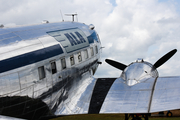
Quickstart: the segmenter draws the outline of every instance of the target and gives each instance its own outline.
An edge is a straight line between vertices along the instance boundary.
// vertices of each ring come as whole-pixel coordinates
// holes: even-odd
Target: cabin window
[[[89,48],[91,49],[91,56],[94,56],[94,52],[93,47]]]
[[[84,56],[86,60],[88,57],[88,53],[87,48],[84,52]]]
[[[65,69],[66,67],[66,63],[65,58],[62,58],[61,61],[62,69]]]
[[[51,65],[52,74],[58,73],[57,72],[56,63],[54,62],[52,62]]]
[[[81,52],[79,52],[78,55],[78,61],[81,62],[82,61]]]
[[[44,66],[42,66],[38,68],[39,77],[40,81],[41,79],[45,78],[45,73]]]
[[[97,55],[98,53],[98,48],[99,47],[95,46],[96,52]]]
[[[71,66],[75,64],[74,60],[74,56],[72,55],[71,54],[70,59]]]

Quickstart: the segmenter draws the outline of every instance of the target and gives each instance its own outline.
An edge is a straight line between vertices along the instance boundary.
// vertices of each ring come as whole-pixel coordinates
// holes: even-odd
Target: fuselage
[[[62,22],[58,23],[52,23],[29,26],[18,27],[12,28],[4,28],[0,29],[0,90],[1,88],[0,95],[0,114],[14,116],[5,112],[11,108],[12,112],[16,112],[12,106],[18,107],[20,103],[23,110],[19,109],[21,115],[14,115],[20,117],[24,116],[35,110],[36,111],[40,108],[44,108],[48,112],[41,113],[42,115],[47,114],[58,114],[63,113],[67,114],[78,113],[84,113],[79,111],[74,112],[69,107],[69,111],[64,107],[68,106],[66,102],[69,101],[73,102],[73,95],[77,96],[81,93],[80,90],[81,86],[85,85],[87,87],[83,81],[88,79],[92,79],[92,76],[95,72],[98,66],[98,62],[100,58],[100,50],[101,44],[98,35],[95,30],[91,29],[89,26],[82,23],[72,22]],[[36,119],[36,116],[31,116],[30,119]],[[31,101],[29,105],[27,105],[27,101]],[[32,113],[36,115],[37,111]]]

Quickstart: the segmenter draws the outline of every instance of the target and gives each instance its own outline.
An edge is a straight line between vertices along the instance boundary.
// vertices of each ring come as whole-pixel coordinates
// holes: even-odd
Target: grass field
[[[125,118],[123,114],[85,114],[81,115],[73,115],[60,117],[52,119],[50,120],[124,120]],[[180,117],[149,117],[149,120],[180,120]]]

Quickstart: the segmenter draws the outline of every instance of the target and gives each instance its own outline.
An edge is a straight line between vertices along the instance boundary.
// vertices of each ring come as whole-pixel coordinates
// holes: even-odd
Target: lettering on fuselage
[[[71,44],[72,46],[86,42],[85,40],[79,32],[75,32],[76,36],[77,35],[79,39],[79,41],[73,33],[66,33],[64,34],[67,38]]]
[[[63,47],[65,48],[67,53],[72,52],[79,49],[86,47],[90,46],[89,45],[89,43],[87,37],[84,33],[84,32],[77,28],[72,28],[74,29],[62,30],[50,32],[48,32],[48,34],[55,38],[58,42],[60,42]]]

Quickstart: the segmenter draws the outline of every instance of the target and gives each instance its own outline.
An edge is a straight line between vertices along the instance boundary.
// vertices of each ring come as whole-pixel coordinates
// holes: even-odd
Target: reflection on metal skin
[[[180,87],[179,89],[180,83],[180,77],[158,77],[158,73],[156,69],[150,63],[142,61],[138,61],[129,65],[123,72],[120,78],[116,79],[112,86],[111,87],[101,108],[100,113],[131,113],[135,114],[138,113],[149,113],[158,112],[162,111],[179,109],[179,107],[177,104],[180,100]]]
[[[154,78],[152,77],[147,79],[143,82],[141,82],[132,86],[125,84],[123,79],[121,78],[116,79],[108,93],[104,102],[101,108],[100,113],[150,113],[163,111],[180,109],[179,108],[178,104],[180,100],[180,87],[179,89],[180,83],[180,78],[179,76],[177,77],[164,77]]]
[[[179,76],[177,77],[159,77],[157,80],[152,99],[151,107],[150,112],[162,111],[162,110],[166,111],[167,110],[172,110],[179,109],[180,107],[179,108],[180,94],[180,78]]]
[[[15,74],[14,73],[12,77],[6,76],[2,77],[1,76],[0,81],[2,84],[0,84],[1,90],[1,97],[0,101],[1,115],[3,112],[3,115],[8,115],[16,117],[20,117],[20,116],[27,119],[33,119],[40,117],[41,116],[33,116],[33,114],[37,115],[36,112],[32,112],[32,118],[31,117],[29,118],[27,114],[22,112],[18,113],[17,116],[12,114],[6,113],[7,109],[7,108],[11,108],[11,105],[12,106],[16,106],[21,103],[16,102],[12,102],[17,98],[14,98],[15,95],[18,99],[22,99],[22,104],[23,102],[26,105],[22,105],[18,107],[20,112],[22,108],[23,109],[28,112],[29,107],[27,106],[30,101],[32,101],[31,105],[32,104],[46,104],[46,106],[41,106],[41,108],[46,108],[48,105],[49,111],[42,115],[51,115],[47,113],[49,113],[57,115],[62,114],[77,114],[88,113],[88,111],[90,100],[92,93],[96,81],[97,80],[92,77],[92,70],[96,71],[98,63],[97,62],[98,60],[93,61],[91,60],[89,64],[83,63],[77,67],[74,67],[70,69],[67,69],[54,76],[53,81],[53,85],[51,81],[50,84],[46,84],[48,83],[46,82],[51,80],[47,80],[51,76],[46,76],[48,77],[44,79],[39,81],[34,81],[33,78],[37,76],[36,75],[30,74],[27,73],[29,72],[23,71],[21,75]],[[1,98],[6,98],[7,95],[10,99],[5,100]],[[38,111],[36,110],[38,107],[35,110],[33,106],[31,111]],[[58,78],[59,74],[63,76],[63,78]],[[12,108],[11,113],[15,112],[15,109]],[[25,99],[22,97],[26,96],[30,99]],[[15,87],[11,87],[11,84],[15,85]],[[42,110],[47,112],[47,109]],[[21,84],[18,83],[19,79]],[[8,82],[11,80],[13,82]],[[39,101],[34,101],[36,100],[41,100]],[[5,106],[6,104],[10,106]],[[34,98],[32,99],[29,98]],[[41,115],[43,114],[38,114]]]
[[[16,118],[4,116],[0,115],[0,120],[23,120],[25,119]]]
[[[149,113],[149,112],[151,105],[152,98],[154,85],[155,85],[158,74],[157,70],[153,68],[153,65],[149,63],[142,60],[141,61],[137,60],[137,61],[133,63],[126,67],[124,71],[122,73],[120,78],[116,79],[108,93],[106,98],[102,106],[100,113]]]
[[[50,115],[69,114],[73,114],[88,113],[89,103],[96,79],[92,77],[98,66],[98,62],[100,58],[100,51],[92,56],[90,50],[91,47],[100,49],[101,46],[99,40],[97,38],[95,30],[90,30],[88,26],[84,24],[80,23],[73,22],[64,22],[60,23],[53,23],[31,26],[25,26],[23,27],[2,29],[0,32],[0,69],[0,114],[3,115],[18,117],[28,119],[38,119],[43,116]],[[66,48],[68,46],[63,46],[61,41],[60,43],[58,40],[46,33],[54,31],[66,31],[68,28],[68,33],[73,29],[81,31],[84,36],[86,40],[87,46],[83,46],[79,45],[78,49],[73,49],[67,53]],[[43,66],[45,72],[44,77],[39,78],[38,68]],[[51,63],[55,61],[57,70],[55,73],[52,73]],[[66,68],[64,69],[62,68],[61,59],[64,58],[66,62]],[[70,64],[70,56],[73,55],[75,64],[73,65]],[[90,56],[87,59],[85,59],[84,51],[86,50]],[[81,51],[82,60],[78,62],[78,55]],[[70,49],[72,46],[68,43]],[[68,42],[67,38],[66,42]]]
[[[147,79],[152,77],[154,78],[158,77],[158,73],[156,69],[154,69],[152,64],[148,63],[149,62],[141,61],[142,62],[136,61],[138,62],[135,62],[131,64],[122,72],[121,77],[123,79],[124,79],[127,85],[131,86],[144,81],[144,80],[148,80]]]
[[[88,113],[88,110],[91,96],[92,92],[96,79],[90,77],[86,77],[89,76],[89,73],[87,73],[83,76],[84,82],[83,80],[81,84],[78,84],[77,89],[76,86],[74,86],[65,94],[68,94],[66,99],[62,101],[58,107],[58,108],[55,113],[56,115],[63,114],[81,114]]]
[[[154,84],[156,78],[150,78],[145,81],[147,82],[143,82],[130,86],[124,83],[124,80],[121,78],[117,78],[111,87],[102,106],[100,113],[148,113],[149,111],[148,112],[150,105],[149,107],[151,100],[152,88]]]

